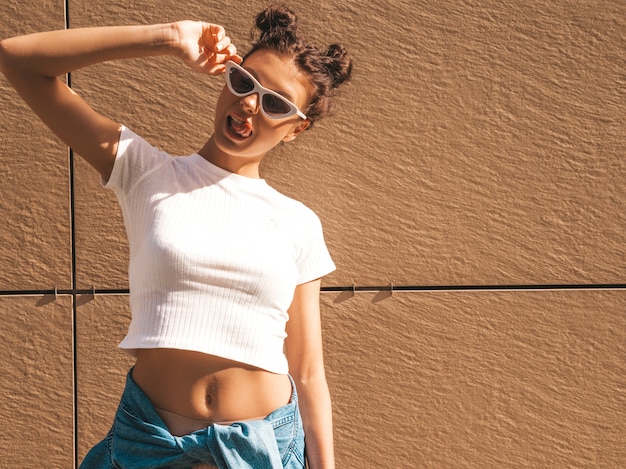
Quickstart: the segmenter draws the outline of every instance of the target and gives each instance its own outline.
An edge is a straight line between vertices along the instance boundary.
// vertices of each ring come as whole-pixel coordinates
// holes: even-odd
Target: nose
[[[259,109],[259,93],[253,93],[249,95],[242,98],[240,102],[243,110],[249,114],[256,114]]]

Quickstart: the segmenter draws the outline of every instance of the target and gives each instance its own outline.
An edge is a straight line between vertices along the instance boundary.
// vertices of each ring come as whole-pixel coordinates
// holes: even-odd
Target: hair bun
[[[258,42],[275,46],[281,49],[287,49],[297,42],[297,30],[299,21],[297,15],[292,11],[285,7],[272,5],[257,15],[256,22],[256,26],[261,32]]]
[[[339,86],[350,78],[352,70],[352,61],[345,47],[339,44],[331,44],[325,53],[327,59],[325,64],[329,74],[333,77],[334,87]]]

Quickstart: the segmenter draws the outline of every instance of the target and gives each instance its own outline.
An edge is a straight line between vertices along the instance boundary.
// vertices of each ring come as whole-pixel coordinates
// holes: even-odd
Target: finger
[[[217,54],[213,53],[209,55],[204,54],[201,56],[199,56],[194,65],[197,70],[210,75],[218,75],[225,71],[225,62],[223,58],[226,57],[222,54]]]
[[[215,47],[224,36],[225,34],[224,30],[219,25],[215,25],[207,23],[203,24],[201,43],[202,42],[203,46],[207,51],[211,51],[215,50]]]
[[[236,61],[240,57],[236,53],[236,51],[233,46],[232,50],[222,52],[214,54],[214,56],[210,57],[209,61],[214,64],[218,65],[219,64],[224,64],[230,60]],[[240,61],[236,63],[241,63]]]
[[[217,52],[222,52],[232,44],[231,39],[227,36],[223,38],[215,45],[214,50]]]
[[[235,46],[232,43],[223,50],[219,52],[221,53],[228,56],[229,57],[233,56],[237,54],[237,50]]]
[[[210,64],[212,57],[205,54],[200,54],[196,59],[192,65],[193,68],[200,71],[206,71],[206,68],[211,65]]]
[[[225,29],[220,25],[211,24],[209,28],[209,31],[214,40],[213,44],[217,44],[218,43],[226,36],[225,31]]]

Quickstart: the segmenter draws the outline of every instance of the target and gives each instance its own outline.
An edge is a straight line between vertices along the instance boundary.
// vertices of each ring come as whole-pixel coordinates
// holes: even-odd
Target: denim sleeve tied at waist
[[[221,469],[236,468],[246,469],[273,468],[283,468],[281,459],[271,423],[261,420],[235,423],[227,426],[215,424],[186,436],[173,436],[167,431],[157,426],[136,420],[131,416],[127,416],[128,420],[124,418],[116,419],[111,446],[111,456],[113,461],[125,469],[139,469],[169,467],[174,468],[188,468],[200,462],[214,465]]]

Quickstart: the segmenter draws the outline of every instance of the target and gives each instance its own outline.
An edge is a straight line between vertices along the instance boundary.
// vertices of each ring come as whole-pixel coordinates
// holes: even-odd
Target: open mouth
[[[252,126],[248,121],[244,120],[237,116],[230,114],[227,119],[227,125],[230,131],[237,137],[241,139],[247,139],[252,133]]]

